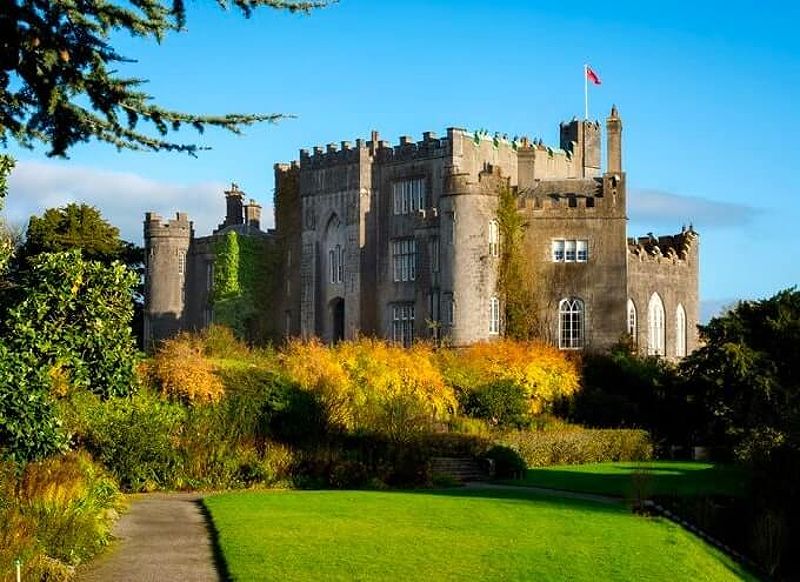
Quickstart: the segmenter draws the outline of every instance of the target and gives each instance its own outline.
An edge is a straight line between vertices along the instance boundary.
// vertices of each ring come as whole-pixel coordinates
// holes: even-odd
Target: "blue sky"
[[[386,140],[454,126],[541,137],[557,145],[557,122],[583,113],[582,64],[589,61],[604,83],[591,90],[591,115],[603,119],[614,102],[624,119],[623,161],[630,185],[630,235],[674,232],[690,220],[702,235],[701,297],[710,307],[738,298],[762,297],[800,281],[800,266],[793,238],[800,221],[800,187],[794,178],[800,132],[800,49],[795,39],[800,7],[749,2],[663,3],[601,3],[345,0],[305,17],[261,9],[248,21],[234,11],[222,12],[211,1],[189,3],[188,31],[157,45],[118,37],[120,52],[139,61],[121,68],[126,73],[149,79],[147,90],[165,106],[199,112],[283,112],[298,115],[275,126],[258,126],[238,138],[218,131],[180,136],[214,147],[197,159],[175,154],[121,153],[109,146],[90,144],[74,148],[68,161],[47,159],[43,152],[10,148],[20,161],[6,205],[11,221],[25,222],[30,213],[74,199],[95,203],[130,238],[140,238],[141,213],[151,209],[166,213],[185,209],[195,218],[200,235],[212,228],[223,212],[222,186],[233,180],[266,207],[272,204],[272,163],[296,158],[298,148],[365,137],[376,128]]]

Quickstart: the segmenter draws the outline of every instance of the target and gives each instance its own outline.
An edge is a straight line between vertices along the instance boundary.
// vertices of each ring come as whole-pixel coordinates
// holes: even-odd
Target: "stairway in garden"
[[[477,459],[470,457],[433,457],[430,461],[431,475],[446,475],[451,477],[460,482],[486,481],[489,477],[488,472]]]

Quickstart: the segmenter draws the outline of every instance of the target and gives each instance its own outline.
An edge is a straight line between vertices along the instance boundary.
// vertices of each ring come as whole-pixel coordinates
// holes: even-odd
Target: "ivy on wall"
[[[215,323],[230,327],[238,337],[253,343],[263,343],[276,335],[275,320],[272,313],[275,303],[280,253],[280,247],[271,240],[252,236],[241,236],[232,230],[216,240],[214,244],[215,257],[212,302]]]
[[[525,245],[525,220],[518,210],[517,194],[511,188],[505,187],[500,191],[497,217],[502,241],[498,274],[497,290],[504,308],[506,337],[518,340],[549,339],[550,331],[549,321],[542,315],[547,312],[547,304],[550,299],[548,294],[552,281],[548,282],[550,278],[544,272],[537,272],[537,267],[527,255]]]

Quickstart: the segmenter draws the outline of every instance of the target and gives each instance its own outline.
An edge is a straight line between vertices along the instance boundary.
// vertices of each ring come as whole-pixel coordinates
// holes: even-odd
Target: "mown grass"
[[[678,496],[721,495],[740,497],[746,494],[748,487],[748,476],[745,470],[737,466],[698,462],[653,461],[649,462],[610,462],[580,465],[569,465],[530,469],[523,479],[501,481],[505,484],[538,487],[623,497],[628,497],[636,493],[654,496],[674,495]]]
[[[542,497],[520,488],[516,490],[482,490],[464,489],[421,492],[324,491],[228,493],[205,498],[217,532],[220,548],[233,580],[438,580],[724,580],[753,579],[735,563],[670,521],[633,515],[623,504],[604,504],[571,499]]]

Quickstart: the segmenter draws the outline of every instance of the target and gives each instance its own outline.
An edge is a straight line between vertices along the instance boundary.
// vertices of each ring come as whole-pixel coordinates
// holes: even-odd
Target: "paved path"
[[[153,494],[133,496],[128,512],[123,515],[116,525],[113,532],[117,540],[108,551],[89,564],[87,569],[78,573],[78,581],[83,582],[168,582],[172,581],[219,582],[222,578],[215,564],[211,532],[199,501],[199,494]]]

